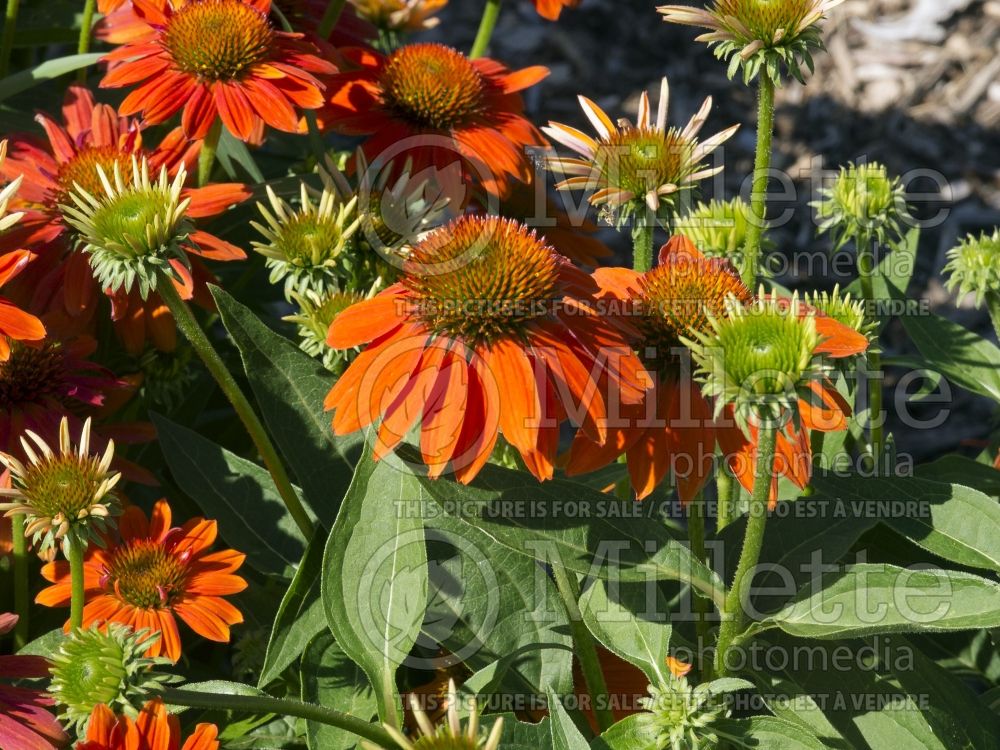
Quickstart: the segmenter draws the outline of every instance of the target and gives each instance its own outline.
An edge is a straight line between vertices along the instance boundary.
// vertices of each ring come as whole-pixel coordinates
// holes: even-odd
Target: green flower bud
[[[884,244],[892,239],[901,237],[903,232],[902,224],[910,220],[903,187],[898,177],[890,178],[885,167],[877,162],[842,167],[839,175],[831,187],[820,189],[822,199],[811,204],[816,208],[820,221],[819,234],[830,231],[834,238],[834,251],[841,249],[848,241],[867,242],[874,240]]]
[[[945,287],[950,291],[957,290],[960,295],[975,293],[975,307],[981,307],[987,294],[1000,292],[1000,228],[995,228],[992,234],[981,233],[978,238],[968,235],[962,242],[947,252],[948,262],[943,271],[948,277]]]

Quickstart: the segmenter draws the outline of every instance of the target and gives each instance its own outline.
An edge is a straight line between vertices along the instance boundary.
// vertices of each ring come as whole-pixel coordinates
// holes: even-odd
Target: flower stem
[[[157,291],[171,312],[178,326],[204,363],[236,411],[262,458],[288,511],[306,539],[312,538],[313,524],[295,492],[285,469],[267,433],[248,400],[210,342],[187,304],[182,300],[170,278],[161,274],[157,286]]]
[[[82,16],[80,33],[77,50],[78,54],[86,54],[90,48],[91,38],[96,0],[85,0]],[[82,84],[86,83],[87,68],[85,67],[78,72],[78,81]]]
[[[203,141],[199,152],[198,165],[198,183],[199,187],[203,187],[209,182],[215,161],[216,153],[221,136],[222,128],[222,123],[221,119],[217,117]]]
[[[71,583],[70,624],[71,629],[81,628],[83,623],[83,612],[85,601],[84,566],[84,545],[76,536],[71,535],[67,537],[65,550],[69,564]]]
[[[870,445],[873,470],[876,476],[880,475],[882,462],[884,455],[884,427],[882,421],[882,379],[879,343],[877,337],[871,344],[867,352],[867,369]],[[865,304],[866,314],[874,309],[875,297],[873,279],[875,267],[875,259],[871,237],[866,233],[860,233],[856,239],[859,279]]]
[[[603,732],[615,723],[614,716],[607,704],[608,690],[599,659],[595,643],[583,620],[579,607],[580,589],[574,574],[557,562],[553,562],[551,566],[557,589],[567,613],[575,653],[579,661],[587,689],[599,728]]]
[[[706,531],[705,526],[705,501],[703,493],[699,493],[687,507],[688,515],[688,529],[692,553],[699,562],[708,563],[705,544]],[[704,653],[709,641],[709,625],[708,621],[709,601],[692,588],[691,592],[693,607],[697,618],[696,623],[696,629],[698,637],[698,653]],[[707,681],[712,679],[712,662],[702,659],[702,678]]]
[[[769,424],[759,427],[757,446],[757,460],[754,484],[742,551],[732,585],[726,598],[716,651],[715,670],[719,676],[728,676],[727,654],[743,627],[745,620],[745,606],[749,601],[752,573],[758,562],[762,546],[768,510],[769,497],[773,474],[777,427]]]
[[[487,0],[480,23],[469,57],[473,59],[481,57],[486,53],[501,10],[502,0]]]
[[[19,0],[7,0],[3,30],[2,35],[2,41],[0,41],[0,77],[4,77],[8,75],[11,55],[16,31],[16,25],[19,6]]]
[[[654,226],[643,223],[642,218],[637,216],[632,230],[633,250],[633,269],[641,274],[651,270],[653,263],[653,252]]]
[[[342,729],[386,748],[397,748],[398,744],[381,726],[360,719],[349,714],[319,705],[292,700],[274,698],[269,696],[218,694],[180,689],[166,688],[161,697],[166,704],[201,709],[233,711],[259,715],[268,714],[296,717]]]
[[[996,334],[1000,341],[1000,292],[991,290],[986,293],[985,298],[988,311]]]
[[[725,528],[731,520],[735,480],[724,460],[724,455],[720,459],[716,474],[717,501],[716,520],[717,532]]]
[[[334,29],[346,4],[346,0],[329,0],[317,30],[317,34],[322,40],[327,40]]]
[[[771,157],[774,114],[774,85],[769,76],[762,71],[759,76],[757,137],[751,197],[751,208],[744,251],[744,264],[741,275],[744,283],[753,290],[756,286],[756,281],[759,271],[761,242],[766,214],[766,194]]]
[[[23,514],[11,517],[12,550],[14,601],[14,611],[19,617],[14,633],[14,650],[19,650],[27,645],[30,621],[29,578],[29,561],[27,553],[27,542],[24,531],[25,523]]]

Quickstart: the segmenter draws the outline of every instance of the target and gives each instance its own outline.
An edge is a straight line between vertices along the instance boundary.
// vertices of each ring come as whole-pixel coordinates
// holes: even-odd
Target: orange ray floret
[[[752,296],[727,260],[705,258],[686,237],[675,236],[661,249],[659,266],[644,274],[621,268],[598,269],[593,275],[602,288],[604,300],[618,302],[637,332],[633,342],[652,374],[653,384],[641,405],[623,408],[618,420],[608,428],[608,440],[602,445],[581,431],[573,442],[566,473],[574,475],[599,469],[625,453],[630,479],[638,500],[646,497],[671,473],[682,503],[690,502],[711,475],[716,438],[721,431],[739,429],[714,419],[713,410],[690,375],[690,366],[684,368],[684,348],[679,338],[707,328],[709,315],[722,315],[729,301],[746,302]]]
[[[343,434],[366,427],[382,416],[375,445],[376,459],[392,451],[415,423],[420,422],[420,449],[431,476],[440,476],[449,465],[459,481],[469,483],[488,460],[500,433],[520,454],[529,470],[541,481],[552,477],[559,423],[568,417],[599,443],[605,437],[606,407],[598,384],[611,382],[627,404],[642,398],[642,387],[636,379],[643,368],[621,333],[597,312],[594,282],[519,223],[495,217],[465,216],[428,236],[411,250],[399,282],[374,298],[352,306],[335,319],[327,335],[330,346],[344,349],[368,344],[327,395],[326,408],[334,411],[333,432]]]
[[[161,123],[182,109],[182,126],[186,135],[193,139],[204,138],[218,119],[240,140],[260,142],[265,124],[285,132],[298,132],[299,110],[319,108],[323,101],[323,85],[315,75],[329,75],[337,69],[318,55],[318,49],[300,34],[277,31],[269,18],[271,0],[133,0],[134,15],[146,25],[146,31],[103,58],[115,64],[102,81],[101,87],[115,88],[138,85],[123,101],[119,111],[124,115],[142,113],[145,123]]]
[[[580,5],[581,0],[534,0],[534,4],[537,11],[543,18],[554,21],[558,20],[564,8],[574,8]]]
[[[533,170],[525,149],[546,145],[542,134],[524,117],[521,91],[541,81],[549,71],[539,66],[513,71],[488,58],[471,60],[458,51],[440,44],[423,43],[407,45],[387,55],[360,49],[342,50],[350,66],[329,79],[326,105],[317,115],[322,126],[344,134],[368,136],[362,147],[369,162],[402,166],[408,158],[412,163],[411,173],[417,174],[430,167],[444,172],[458,164],[464,176],[494,195],[506,195],[515,182],[530,182]]]
[[[105,704],[97,704],[88,723],[86,739],[75,746],[75,750],[219,750],[218,729],[214,724],[198,724],[194,731],[182,745],[180,723],[178,717],[168,713],[162,699],[155,699],[144,706],[134,721],[126,716],[115,716]]]
[[[243,622],[243,615],[224,598],[244,590],[247,584],[237,573],[246,556],[232,550],[208,552],[217,537],[217,523],[196,517],[180,527],[171,527],[171,508],[164,499],[155,504],[151,518],[134,506],[127,508],[119,520],[119,541],[109,540],[105,549],[92,545],[86,555],[84,565],[86,601],[83,616],[83,627],[109,622],[119,622],[138,630],[146,629],[161,636],[148,652],[150,656],[163,655],[175,662],[181,657],[181,643],[177,617],[208,641],[229,642],[231,626]],[[53,585],[41,591],[35,601],[46,606],[68,606],[71,594],[68,563],[57,561],[46,565],[41,573]]]

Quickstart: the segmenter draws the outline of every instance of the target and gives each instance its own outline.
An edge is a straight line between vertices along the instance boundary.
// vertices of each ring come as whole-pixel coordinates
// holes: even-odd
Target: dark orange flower
[[[0,297],[0,362],[5,361],[9,358],[11,349],[9,341],[39,341],[45,337],[45,327],[38,318],[23,310],[7,299]],[[0,256],[0,288],[22,271],[33,258],[33,254],[25,250],[16,250]]]
[[[328,102],[317,116],[324,127],[344,134],[369,136],[362,147],[369,162],[402,164],[410,158],[414,175],[431,166],[440,171],[459,164],[465,176],[494,195],[506,195],[514,181],[530,182],[532,171],[526,148],[546,145],[543,136],[523,115],[523,101],[519,92],[542,80],[548,73],[547,68],[535,66],[512,72],[498,62],[483,57],[472,61],[456,50],[440,44],[423,43],[407,45],[386,56],[359,48],[342,50],[345,59],[354,66],[328,80]]]
[[[86,740],[76,744],[76,750],[219,750],[218,728],[212,724],[198,724],[193,733],[182,745],[180,723],[177,717],[168,713],[162,699],[155,699],[144,706],[135,721],[125,716],[115,716],[105,704],[96,705],[88,723]]]
[[[120,105],[122,115],[142,113],[145,122],[152,124],[163,122],[182,109],[182,129],[190,139],[204,138],[219,117],[231,133],[241,140],[260,142],[265,124],[285,132],[298,132],[299,109],[316,109],[323,104],[323,86],[314,74],[332,74],[337,68],[317,56],[318,50],[300,34],[277,31],[269,18],[271,0],[133,0],[134,13],[146,26],[146,33],[118,48],[103,59],[115,64],[102,81],[100,86],[114,88],[139,84]]]
[[[92,545],[86,554],[84,579],[87,603],[83,615],[83,627],[109,622],[119,622],[138,630],[146,629],[161,636],[146,655],[154,656],[164,655],[175,662],[181,657],[181,642],[176,618],[180,618],[195,632],[210,641],[229,642],[231,626],[243,622],[243,615],[223,597],[238,593],[246,588],[246,581],[236,574],[246,555],[230,550],[208,553],[217,536],[217,522],[195,517],[181,527],[171,527],[171,509],[165,500],[159,500],[154,507],[151,519],[135,506],[128,507],[118,522],[120,541],[109,540],[105,549]],[[46,606],[68,606],[71,598],[69,567],[63,560],[44,565],[42,575],[54,584],[40,592],[35,601]]]
[[[553,21],[558,20],[564,8],[574,8],[580,5],[581,0],[534,0],[534,4],[537,11],[542,17]]]
[[[607,465],[624,452],[636,499],[646,498],[671,470],[681,503],[689,503],[711,475],[716,440],[726,431],[740,432],[730,421],[728,425],[713,417],[713,409],[691,376],[690,361],[679,338],[708,327],[708,314],[722,315],[730,296],[743,303],[752,296],[727,260],[705,258],[686,237],[675,236],[661,249],[658,266],[644,274],[621,268],[598,269],[593,275],[603,290],[604,300],[620,300],[637,332],[634,344],[651,373],[653,383],[641,405],[623,407],[621,414],[609,421],[607,439],[602,445],[581,431],[574,440],[566,470],[571,475],[589,472]]]
[[[354,305],[335,318],[326,341],[341,350],[369,344],[329,392],[324,406],[336,411],[331,425],[338,435],[364,428],[382,415],[374,451],[377,460],[393,450],[416,421],[420,420],[420,449],[431,476],[439,476],[450,463],[458,481],[470,482],[490,457],[500,432],[520,454],[529,470],[542,481],[552,476],[560,422],[568,416],[596,441],[603,440],[606,411],[598,381],[607,377],[634,404],[643,394],[633,375],[642,369],[623,336],[594,310],[596,284],[525,227],[498,217],[465,216],[428,236],[415,246],[404,265],[400,281],[372,299]]]

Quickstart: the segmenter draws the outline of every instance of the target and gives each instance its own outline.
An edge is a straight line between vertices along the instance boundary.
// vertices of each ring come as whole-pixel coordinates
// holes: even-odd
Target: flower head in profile
[[[995,228],[991,234],[983,232],[977,237],[970,234],[947,253],[948,262],[942,271],[947,277],[946,288],[962,295],[974,293],[976,306],[981,307],[988,293],[996,295],[1000,289],[1000,228]]]
[[[188,288],[185,296],[192,296],[191,264],[188,253],[221,260],[232,260],[246,258],[242,250],[194,227],[193,218],[211,211],[206,206],[195,210],[195,201],[206,197],[206,191],[211,191],[205,202],[214,206],[237,202],[246,196],[241,185],[220,185],[193,191],[184,191],[186,171],[182,164],[173,178],[168,177],[166,168],[162,166],[156,179],[151,178],[148,160],[132,157],[128,169],[116,162],[110,175],[100,165],[96,168],[101,188],[94,195],[78,184],[69,196],[73,205],[63,206],[67,220],[79,233],[95,276],[101,284],[113,293],[137,291],[143,299],[148,298],[163,276]]]
[[[574,8],[580,5],[581,0],[533,0],[535,8],[539,15],[548,20],[553,21],[558,20],[562,12],[566,8]]]
[[[724,167],[709,167],[703,160],[735,133],[739,126],[735,125],[701,142],[697,138],[711,108],[711,97],[706,99],[698,113],[683,128],[667,127],[669,88],[665,77],[661,82],[660,99],[656,113],[652,111],[648,94],[643,91],[636,125],[621,119],[616,125],[606,113],[590,100],[581,96],[580,102],[585,114],[597,132],[596,139],[568,125],[552,123],[542,130],[554,140],[576,152],[578,156],[567,158],[552,155],[546,158],[546,167],[564,179],[555,186],[560,190],[581,189],[594,192],[589,199],[592,205],[599,206],[620,225],[646,207],[660,217],[669,219],[676,208],[676,201],[682,191],[691,190],[699,181],[719,173]]]
[[[512,71],[487,57],[472,60],[451,47],[434,43],[408,44],[386,55],[356,48],[341,51],[348,64],[340,73],[328,78],[327,103],[317,116],[322,126],[346,135],[368,136],[361,146],[370,162],[392,163],[398,171],[408,162],[416,175],[430,168],[443,172],[457,167],[466,180],[477,183],[491,195],[505,195],[514,183],[530,181],[533,173],[526,149],[546,145],[541,133],[523,115],[524,106],[520,92],[541,81],[549,72],[541,66]]]
[[[602,444],[580,430],[573,443],[566,468],[568,475],[582,474],[606,466],[624,452],[632,485],[639,500],[644,499],[671,473],[682,503],[689,503],[711,475],[711,463],[718,432],[726,429],[714,419],[712,407],[691,377],[690,359],[682,339],[710,329],[711,316],[725,316],[730,300],[747,303],[753,298],[728,260],[705,258],[687,237],[676,235],[661,249],[658,266],[644,274],[622,268],[600,268],[594,274],[605,300],[614,300],[623,305],[636,334],[631,342],[652,376],[653,386],[646,392],[643,404],[622,407],[620,416],[608,427],[607,438]]]
[[[0,506],[7,516],[22,515],[25,519],[25,533],[44,553],[59,543],[65,544],[71,541],[85,546],[91,539],[97,539],[113,525],[112,517],[118,513],[118,503],[113,491],[122,475],[110,468],[114,453],[114,442],[109,440],[101,456],[93,455],[90,448],[91,424],[89,417],[85,422],[77,446],[71,443],[68,418],[63,417],[60,424],[58,445],[56,451],[34,432],[27,431],[21,439],[21,447],[28,460],[24,463],[10,454],[0,453],[0,463],[10,471],[12,488],[0,490],[0,497],[7,498]]]
[[[750,686],[742,680],[719,680],[699,685],[691,685],[687,678],[692,666],[669,656],[668,660],[669,676],[662,677],[658,685],[648,686],[649,697],[642,699],[641,704],[645,712],[639,715],[638,724],[642,731],[648,733],[654,741],[652,746],[666,750],[686,750],[690,748],[715,747],[719,738],[713,726],[716,722],[729,716],[729,711],[720,697],[720,693]]]
[[[383,725],[397,745],[404,750],[499,750],[504,718],[498,718],[488,730],[480,728],[480,715],[477,701],[472,698],[469,710],[469,717],[464,727],[459,715],[460,699],[454,679],[448,681],[447,711],[443,724],[436,726],[420,705],[420,700],[411,692],[410,697],[411,709],[418,728],[415,736],[407,737],[395,725],[387,724]],[[378,746],[368,742],[362,742],[362,746],[368,750],[384,750]]]
[[[820,189],[822,198],[812,204],[817,210],[820,233],[830,231],[834,238],[834,251],[838,250],[849,241],[870,242],[874,240],[881,244],[902,236],[904,224],[910,220],[903,187],[899,177],[890,177],[885,166],[875,162],[842,167],[832,186]]]
[[[169,660],[162,658],[150,658],[143,655],[158,637],[147,632],[136,633],[128,625],[113,623],[101,630],[94,626],[88,629],[77,629],[60,643],[50,662],[51,681],[48,692],[61,709],[60,719],[79,734],[84,732],[95,708],[101,705],[135,719],[142,705],[167,683],[177,681],[179,677],[157,672],[155,667],[170,664]]]
[[[87,728],[86,739],[76,744],[75,750],[219,750],[218,729],[215,725],[203,723],[196,726],[193,733],[183,742],[179,718],[168,713],[162,699],[156,699],[147,703],[134,719],[126,715],[117,716],[106,705],[100,704],[95,707]]]
[[[360,224],[357,214],[357,198],[344,199],[337,191],[327,188],[314,200],[308,187],[303,183],[300,187],[299,207],[294,208],[276,195],[271,187],[267,187],[269,206],[257,203],[266,225],[251,221],[252,226],[264,236],[265,241],[252,241],[253,248],[265,257],[271,283],[283,282],[286,298],[311,292],[321,295],[337,290],[355,273],[360,259],[345,251]]]
[[[164,655],[174,663],[182,656],[178,617],[199,635],[211,641],[229,642],[231,626],[243,622],[243,615],[223,597],[245,590],[247,583],[236,573],[246,556],[233,550],[208,552],[217,537],[217,522],[196,518],[179,527],[173,527],[170,506],[162,499],[155,504],[151,518],[134,506],[127,507],[118,523],[120,539],[107,539],[104,548],[92,545],[86,553],[84,563],[85,606],[83,616],[84,628],[95,624],[104,627],[117,622],[161,637],[149,644],[145,656],[154,657]],[[45,606],[68,606],[71,598],[69,565],[62,560],[44,566],[42,575],[53,584],[39,593],[35,601]]]
[[[727,258],[737,268],[742,268],[742,251],[746,241],[747,230],[751,222],[756,221],[751,212],[750,206],[739,196],[730,200],[712,200],[708,202],[699,202],[682,217],[677,220],[675,227],[677,232],[688,237],[701,252],[709,258]],[[773,250],[774,244],[765,234],[762,238],[762,251]]]
[[[744,81],[750,83],[761,71],[780,87],[783,68],[798,80],[803,81],[801,64],[813,69],[812,52],[823,46],[819,24],[832,9],[844,0],[713,0],[711,8],[697,8],[681,5],[667,5],[657,8],[667,22],[709,29],[696,39],[713,47],[717,58],[729,61],[728,75],[731,79],[742,68]]]
[[[788,476],[800,489],[808,483],[812,467],[810,432],[816,430],[824,432],[845,430],[851,409],[828,376],[831,369],[829,361],[854,356],[868,350],[869,337],[802,303],[795,295],[790,299],[768,297],[762,289],[757,299],[746,305],[730,304],[726,317],[710,317],[710,329],[684,341],[691,349],[704,395],[714,400],[716,413],[731,413],[742,430],[719,433],[719,442],[736,477],[748,490],[753,488],[757,438],[762,427],[776,428],[777,457],[770,500],[776,501],[778,475]]]
[[[604,437],[605,402],[598,389],[603,378],[615,383],[628,403],[640,400],[642,389],[635,379],[642,368],[622,334],[594,309],[595,283],[521,224],[500,218],[467,215],[435,231],[411,248],[398,282],[376,296],[346,309],[333,320],[326,342],[338,350],[367,345],[328,394],[325,408],[336,411],[331,424],[336,434],[346,434],[368,426],[381,415],[374,451],[377,460],[392,451],[418,421],[420,450],[431,477],[440,476],[449,465],[459,481],[469,483],[489,459],[500,432],[519,453],[530,471],[541,480],[551,478],[558,441],[558,423],[568,415],[599,441]]]
[[[44,657],[23,655],[0,655],[0,748],[29,748],[33,750],[54,750],[65,746],[69,739],[59,723],[50,711],[54,702],[40,691],[21,685],[8,685],[7,681],[44,678],[48,676],[49,663]],[[0,613],[0,638],[12,631],[19,618],[15,614]]]
[[[298,132],[300,110],[316,109],[323,103],[323,85],[316,76],[335,73],[335,66],[318,56],[318,50],[300,34],[275,30],[269,16],[272,0],[147,0],[133,4],[133,10],[144,31],[103,58],[115,64],[100,84],[107,89],[138,85],[123,101],[119,110],[122,115],[141,113],[145,122],[156,125],[182,110],[181,123],[185,134],[192,139],[205,138],[218,120],[239,140],[260,142],[265,124],[283,132]]]

